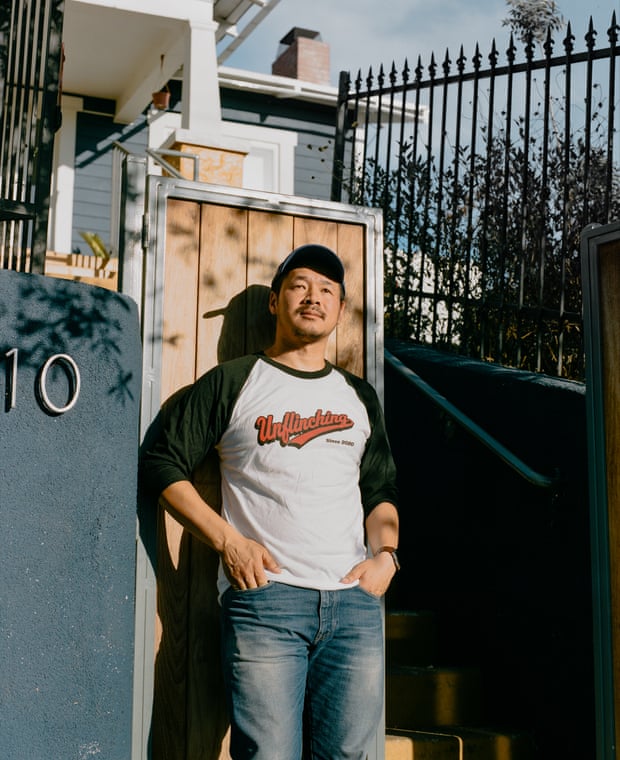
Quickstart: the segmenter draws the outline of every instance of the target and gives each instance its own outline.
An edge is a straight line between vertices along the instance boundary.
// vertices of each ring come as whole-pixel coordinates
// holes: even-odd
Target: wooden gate
[[[279,262],[296,246],[310,242],[324,244],[337,252],[346,266],[347,311],[329,345],[330,360],[371,381],[381,394],[382,328],[381,215],[375,210],[263,194],[251,196],[244,191],[152,177],[146,190],[150,231],[146,246],[143,321],[145,361],[144,425],[155,417],[162,403],[217,363],[270,345],[273,325],[267,306],[270,281]],[[144,711],[143,744],[150,744],[153,760],[209,760],[227,757],[227,724],[221,686],[218,613],[215,585],[217,556],[160,508],[152,554],[156,556],[157,624],[149,630],[149,602],[143,632],[143,701],[148,702],[150,641],[153,635],[154,671],[150,739],[144,739],[149,715]],[[197,476],[197,485],[211,504],[220,504],[216,468],[207,468]],[[139,576],[147,594],[155,586]],[[154,515],[144,511],[142,520],[151,521]],[[382,736],[377,756],[383,757]]]

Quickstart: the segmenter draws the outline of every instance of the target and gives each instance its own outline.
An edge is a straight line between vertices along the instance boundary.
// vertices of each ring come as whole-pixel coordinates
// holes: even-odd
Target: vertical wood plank
[[[197,378],[218,363],[245,353],[245,310],[238,307],[245,297],[247,278],[247,211],[204,203],[201,210],[200,253],[197,339],[195,349]],[[220,657],[219,608],[216,585],[218,562],[217,554],[192,536],[192,557],[190,577],[190,604],[188,612],[188,673],[187,760],[216,760],[222,754],[222,741],[228,727],[224,696]],[[212,455],[196,474],[195,485],[207,503],[216,510],[220,509],[219,471],[216,457]]]
[[[298,247],[305,244],[313,243],[323,245],[337,252],[338,236],[338,223],[315,218],[295,217],[293,247]],[[326,355],[329,361],[335,364],[337,363],[337,338],[335,332],[330,338],[327,346]]]
[[[338,222],[319,218],[309,217],[295,217],[294,226],[294,234],[293,247],[297,247],[309,243],[314,243],[326,246],[336,251],[338,242]]]
[[[366,254],[364,229],[361,225],[347,224],[338,224],[338,234],[337,251],[345,266],[346,300],[345,313],[337,330],[337,363],[349,371],[361,377],[365,376],[366,359],[365,320],[366,305],[365,300],[365,282],[366,278],[365,265]]]
[[[187,654],[188,644],[187,609],[189,602],[189,557],[188,536],[169,515],[160,508],[158,516],[157,608],[160,634],[154,666],[154,693],[150,740],[153,760],[186,760],[187,737],[186,733],[187,713],[186,693],[187,689]],[[167,538],[170,525],[174,526],[173,536],[178,545],[174,557],[167,550]]]
[[[190,537],[170,515],[160,510],[157,547],[158,611],[152,738],[153,760],[186,760],[187,691],[188,611],[190,591]],[[195,361],[199,215],[199,203],[170,199],[166,211],[166,251],[164,271],[164,294],[161,392],[163,402],[179,389],[192,383],[195,377]]]
[[[162,355],[162,401],[179,389],[191,383],[195,380],[195,357],[198,287],[198,260],[200,204],[194,202],[171,199],[168,203],[167,212],[164,288],[163,348]]]
[[[198,377],[221,361],[244,354],[244,323],[240,323],[233,299],[245,290],[247,282],[247,236],[248,214],[246,210],[203,203],[201,215],[200,266],[199,274],[198,319],[196,358],[196,373]]]
[[[346,294],[346,307],[345,314],[335,334],[330,338],[327,354],[329,360],[363,377],[365,364],[364,318],[365,256],[363,227],[360,225],[346,224],[321,219],[295,218],[294,247],[308,243],[315,243],[327,246],[336,252],[343,261],[345,268]]]
[[[620,464],[620,421],[618,417],[620,406],[620,306],[620,245],[616,242],[601,247],[599,260],[600,284],[601,331],[603,360],[603,386],[605,417],[606,461],[609,534],[611,609],[613,661],[614,707],[616,746],[620,740]]]
[[[249,212],[248,239],[248,283],[254,283],[269,286],[279,264],[290,252],[294,246],[294,216],[254,210]]]
[[[246,354],[267,348],[272,344],[275,332],[275,322],[268,308],[268,303],[271,281],[279,264],[293,248],[293,216],[252,210],[249,215],[248,236],[248,281],[245,322],[245,342]]]
[[[218,557],[216,553],[196,538],[192,536],[187,639],[187,760],[216,760],[222,756],[222,743],[229,725],[225,701],[220,655],[220,617],[216,586],[218,566]],[[219,511],[221,507],[219,472],[217,458],[214,453],[201,467],[195,475],[194,483],[200,494],[211,507]]]

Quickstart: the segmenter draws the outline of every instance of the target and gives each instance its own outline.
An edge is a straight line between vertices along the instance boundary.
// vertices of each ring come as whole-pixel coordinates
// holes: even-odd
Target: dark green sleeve
[[[376,391],[368,382],[352,374],[343,372],[347,380],[352,386],[366,407],[371,427],[371,433],[364,452],[360,468],[360,479],[359,483],[364,511],[367,516],[380,502],[389,502],[398,507],[398,492],[396,482],[396,470],[391,451],[386,430],[383,412]]]
[[[143,486],[148,492],[158,495],[172,483],[182,480],[192,480],[193,472],[218,442],[228,423],[239,392],[256,361],[256,356],[248,356],[218,365],[201,377],[192,385],[175,394],[163,407],[155,424],[156,430],[153,437],[141,459],[141,477]]]

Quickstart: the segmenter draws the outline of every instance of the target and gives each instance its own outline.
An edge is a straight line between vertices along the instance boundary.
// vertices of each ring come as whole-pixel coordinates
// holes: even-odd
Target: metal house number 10
[[[55,354],[47,359],[37,376],[36,387],[37,397],[44,410],[51,414],[62,414],[70,410],[76,403],[80,394],[81,381],[79,369],[72,357],[67,354]],[[66,404],[62,406],[55,405],[49,397],[47,390],[47,378],[49,370],[55,364],[61,364],[67,373],[70,383],[70,393]],[[16,407],[18,348],[12,348],[4,354],[7,361],[6,374],[7,396],[7,411]]]

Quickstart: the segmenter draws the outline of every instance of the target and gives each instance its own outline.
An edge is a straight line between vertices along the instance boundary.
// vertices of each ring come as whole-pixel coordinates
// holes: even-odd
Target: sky
[[[456,61],[462,44],[465,57],[472,58],[477,41],[485,61],[494,38],[501,55],[506,50],[510,32],[501,22],[507,17],[509,8],[504,0],[281,0],[276,6],[234,53],[224,62],[224,66],[268,74],[278,53],[279,41],[295,26],[319,32],[322,40],[330,46],[330,83],[337,86],[339,71],[348,70],[355,77],[360,69],[364,78],[371,66],[374,74],[382,63],[389,70],[393,61],[399,71],[406,59],[413,70],[420,55],[423,66],[427,66],[434,51],[437,64],[442,64],[448,49],[452,61]],[[577,52],[585,48],[584,38],[591,16],[598,34],[597,47],[608,47],[607,31],[614,11],[620,23],[620,0],[555,0],[565,20],[571,22]],[[560,55],[564,48],[559,44],[564,36],[556,38],[556,50]]]

